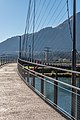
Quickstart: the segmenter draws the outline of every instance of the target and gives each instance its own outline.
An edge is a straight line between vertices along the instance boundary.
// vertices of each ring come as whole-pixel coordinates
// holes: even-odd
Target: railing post
[[[4,64],[4,56],[3,58],[3,66]]]
[[[21,36],[18,37],[20,37],[19,46],[19,58],[21,58]]]
[[[1,56],[0,58],[0,67],[1,65]]]
[[[77,97],[77,120],[80,120],[80,91],[78,89],[77,94],[78,94]],[[80,87],[80,74],[79,76],[79,89]]]
[[[7,64],[8,62],[8,55],[7,57]]]
[[[8,57],[6,57],[6,61],[8,64]]]
[[[23,73],[23,75],[24,81],[25,79],[25,67],[23,70],[24,75]]]
[[[5,57],[5,65],[6,63],[6,55]]]
[[[2,66],[3,64],[3,56],[2,58]]]
[[[35,76],[33,76],[33,86],[35,89]],[[35,70],[35,65],[34,67],[34,72]]]
[[[4,58],[4,65],[5,63],[5,56]]]
[[[27,71],[27,83],[29,83],[29,73]],[[29,68],[29,63],[28,65],[28,70]]]
[[[44,96],[44,80],[41,79],[41,92]],[[44,67],[42,67],[42,74],[44,74]]]
[[[7,63],[7,55],[6,57],[6,65]]]
[[[0,67],[1,65],[1,56],[0,58]]]
[[[57,107],[58,95],[58,82],[54,81],[54,102],[56,107]],[[56,81],[58,78],[58,74],[56,70]]]
[[[2,64],[2,56],[1,58],[1,66]]]
[[[72,119],[74,120],[76,113],[76,93],[75,95],[76,91],[73,87],[72,89],[72,94],[71,107],[71,111]],[[72,74],[72,85],[75,86],[76,84],[76,76],[73,72]],[[74,80],[74,81],[73,82],[73,80]]]

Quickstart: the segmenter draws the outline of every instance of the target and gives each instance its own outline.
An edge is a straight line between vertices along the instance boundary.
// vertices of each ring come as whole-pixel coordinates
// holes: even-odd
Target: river
[[[71,95],[72,97],[71,88],[70,87],[63,85],[60,83],[58,85],[58,107],[60,107],[62,111],[68,114],[71,114]],[[54,82],[51,81],[53,84],[47,83],[49,82],[44,82],[44,94],[46,97],[47,98],[53,102],[54,102],[54,93],[55,95],[54,91]],[[40,88],[41,84],[41,80],[39,78],[35,78],[35,87],[40,93],[41,90],[41,86]],[[59,79],[59,80],[69,84],[71,84],[71,78],[67,77],[69,78],[63,77],[61,77],[57,79]],[[77,78],[77,87],[79,84],[79,78]],[[32,78],[31,76],[29,80],[29,81],[31,85]],[[76,106],[77,108],[77,104],[76,102]]]

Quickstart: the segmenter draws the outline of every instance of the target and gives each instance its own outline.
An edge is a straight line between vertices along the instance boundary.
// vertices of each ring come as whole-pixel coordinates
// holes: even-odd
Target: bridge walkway
[[[62,116],[52,108],[46,103],[38,96],[23,82],[18,75],[17,70],[17,64],[15,63],[10,63],[12,64],[8,64],[1,68],[0,69],[0,120],[64,120],[66,119]]]

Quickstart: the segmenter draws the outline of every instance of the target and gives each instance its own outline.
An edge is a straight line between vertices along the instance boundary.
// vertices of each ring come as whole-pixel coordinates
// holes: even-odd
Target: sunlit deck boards
[[[15,63],[13,64],[9,64],[0,69],[0,120],[65,120],[65,118],[63,117],[48,105],[38,96],[21,80],[17,73],[17,66],[16,68],[17,64]]]

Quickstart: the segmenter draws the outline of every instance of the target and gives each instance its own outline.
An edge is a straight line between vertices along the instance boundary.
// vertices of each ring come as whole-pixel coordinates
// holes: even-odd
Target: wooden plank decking
[[[17,73],[17,64],[15,63],[10,64],[6,65],[0,69],[0,120],[67,120],[63,117],[48,105],[38,96],[21,80]]]

